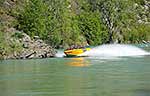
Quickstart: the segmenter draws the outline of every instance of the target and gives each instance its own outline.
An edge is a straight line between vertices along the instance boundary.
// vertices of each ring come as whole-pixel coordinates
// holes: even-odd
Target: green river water
[[[56,58],[39,59],[21,60],[6,60],[0,61],[0,96],[150,96],[150,54],[145,56],[134,56],[112,57],[90,57],[68,58],[60,58],[62,57]]]

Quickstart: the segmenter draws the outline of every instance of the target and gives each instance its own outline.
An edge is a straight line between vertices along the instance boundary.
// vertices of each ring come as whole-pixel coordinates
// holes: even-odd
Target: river
[[[17,60],[4,60],[0,61],[0,96],[150,96],[150,55],[134,55],[132,56],[115,56],[117,55],[109,56],[92,56],[88,57],[70,58],[62,58],[62,57],[42,59]],[[147,48],[141,47],[149,51],[150,47]],[[115,49],[111,48],[107,48],[114,51]],[[119,47],[117,50],[121,48]],[[123,53],[118,53],[121,54]]]

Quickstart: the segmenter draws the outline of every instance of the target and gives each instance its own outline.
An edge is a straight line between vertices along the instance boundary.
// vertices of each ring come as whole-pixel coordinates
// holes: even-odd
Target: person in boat
[[[86,49],[86,47],[81,45],[71,45],[70,47],[65,50],[67,50],[80,49]]]

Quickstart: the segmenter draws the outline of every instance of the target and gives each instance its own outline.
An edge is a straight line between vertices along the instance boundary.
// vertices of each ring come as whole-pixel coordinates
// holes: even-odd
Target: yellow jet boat
[[[63,52],[65,53],[67,57],[74,57],[78,56],[83,53],[87,51],[91,50],[91,48],[79,48],[75,49],[68,49]]]

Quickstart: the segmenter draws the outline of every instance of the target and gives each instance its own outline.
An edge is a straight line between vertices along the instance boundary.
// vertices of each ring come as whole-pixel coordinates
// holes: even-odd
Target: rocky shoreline
[[[11,31],[7,33],[9,34],[10,32],[11,34],[12,35],[7,37],[9,42],[10,43],[10,42],[13,43],[15,42],[16,46],[21,46],[21,50],[19,51],[14,50],[14,51],[9,54],[6,54],[5,51],[4,53],[2,49],[2,52],[0,54],[2,59],[29,59],[40,58],[44,58],[55,57],[56,51],[56,50],[49,45],[47,44],[37,36],[34,36],[34,37],[32,40],[30,36],[22,32],[16,30],[12,28],[13,29],[8,30]],[[11,45],[12,45],[12,44],[8,44]]]
[[[1,41],[5,43],[0,46],[0,59],[35,59],[48,58],[55,57],[57,52],[56,51],[56,50],[49,45],[44,42],[39,36],[34,36],[32,39],[30,36],[23,32],[19,31],[14,28],[10,28],[6,30],[5,30],[4,34],[3,38],[4,36],[5,41]],[[150,41],[144,41],[143,39],[142,43],[145,44],[150,44]],[[2,46],[6,44],[8,46]]]
[[[38,36],[34,36],[34,40],[30,40],[32,39],[26,34],[22,34],[24,35],[24,38],[22,38],[23,47],[23,51],[19,56],[20,59],[26,59],[39,58],[43,58],[54,57],[56,53],[56,52],[52,47],[47,44],[45,44],[43,40],[41,40]]]

